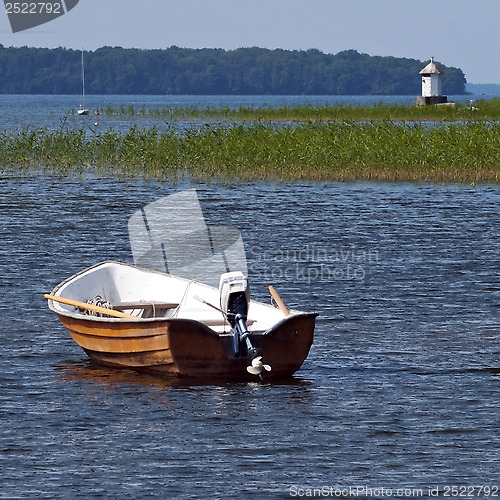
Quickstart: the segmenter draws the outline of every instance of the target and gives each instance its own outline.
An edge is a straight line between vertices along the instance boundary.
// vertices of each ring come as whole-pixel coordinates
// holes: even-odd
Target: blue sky
[[[60,18],[35,28],[13,34],[3,7],[0,16],[0,42],[5,46],[64,47],[92,50],[104,46],[115,46],[145,48],[166,48],[172,45],[195,48],[214,47],[229,49],[252,46],[289,49],[304,49],[315,48],[327,53],[334,53],[351,48],[372,55],[404,57],[426,61],[432,56],[443,64],[462,68],[469,83],[500,83],[500,57],[499,44],[500,0],[380,0],[112,0],[81,0],[76,7]]]

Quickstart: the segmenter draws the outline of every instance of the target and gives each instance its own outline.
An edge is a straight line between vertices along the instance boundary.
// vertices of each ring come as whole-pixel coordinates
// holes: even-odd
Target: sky
[[[427,61],[432,57],[443,65],[461,68],[469,83],[500,83],[500,57],[499,44],[500,0],[208,0],[81,0],[74,8],[55,20],[22,32],[12,33],[4,5],[0,7],[0,42],[3,46],[58,47],[92,50],[105,46],[132,48],[159,49],[173,46],[196,48],[222,48],[227,50],[253,46],[274,49],[305,50],[313,48],[331,54],[350,49],[371,55],[402,57]]]

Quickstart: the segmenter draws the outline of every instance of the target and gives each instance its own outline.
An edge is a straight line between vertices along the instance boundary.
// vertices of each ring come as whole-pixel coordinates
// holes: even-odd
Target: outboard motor
[[[219,286],[220,300],[221,309],[225,314],[232,327],[233,338],[232,341],[234,356],[244,355],[246,350],[248,364],[247,369],[252,374],[260,375],[263,369],[270,371],[271,367],[261,362],[262,357],[260,351],[253,346],[251,340],[251,334],[248,330],[246,323],[250,301],[250,292],[247,279],[240,271],[226,273],[221,275]]]
[[[247,328],[246,322],[250,299],[250,293],[247,278],[239,271],[226,273],[221,275],[219,286],[220,300],[220,305],[233,329],[233,352],[235,356],[239,356],[242,349],[240,347],[240,340],[243,341],[250,335]]]

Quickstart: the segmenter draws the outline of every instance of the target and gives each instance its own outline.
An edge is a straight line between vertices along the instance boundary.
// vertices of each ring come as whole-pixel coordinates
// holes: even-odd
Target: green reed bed
[[[301,180],[351,180],[358,179],[451,181],[455,182],[500,181],[500,124],[493,122],[472,122],[432,126],[424,123],[350,122],[314,123],[282,126],[260,123],[249,123],[245,125],[209,126],[180,133],[174,129],[164,132],[133,127],[125,134],[110,130],[96,134],[83,131],[50,132],[45,129],[5,132],[0,135],[0,159],[2,175],[28,175],[41,169],[48,175],[68,176],[91,172],[97,175],[114,175],[124,178],[143,178],[174,179],[182,177],[223,182],[262,180],[288,181]]]
[[[137,119],[144,118],[171,121],[182,120],[227,121],[233,122],[240,121],[288,121],[293,122],[326,121],[440,121],[500,120],[500,99],[478,101],[471,104],[454,104],[418,107],[405,105],[389,105],[381,103],[373,106],[350,105],[342,104],[324,106],[318,105],[309,105],[292,107],[286,106],[275,108],[271,107],[261,108],[241,107],[237,108],[221,107],[206,108],[188,107],[155,108],[142,106],[138,107],[121,105],[116,107],[110,105],[98,111],[103,115],[109,117],[125,119]]]

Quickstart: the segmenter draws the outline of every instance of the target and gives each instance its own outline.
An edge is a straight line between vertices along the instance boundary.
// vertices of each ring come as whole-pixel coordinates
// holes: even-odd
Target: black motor
[[[232,343],[234,356],[247,355],[248,364],[247,369],[252,374],[260,375],[263,369],[268,371],[272,368],[268,365],[262,364],[262,356],[260,350],[254,347],[251,340],[251,334],[248,330],[246,323],[250,301],[250,293],[247,278],[240,272],[232,272],[221,275],[219,286],[221,308],[226,315],[228,320],[232,327],[233,339]]]

